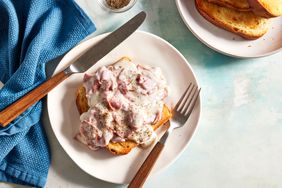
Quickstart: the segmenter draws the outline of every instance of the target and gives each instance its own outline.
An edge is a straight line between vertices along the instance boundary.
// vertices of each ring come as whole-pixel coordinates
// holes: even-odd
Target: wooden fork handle
[[[36,102],[41,99],[51,90],[68,77],[69,77],[69,74],[65,74],[64,71],[62,71],[51,78],[36,88],[31,91],[21,98],[9,106],[4,109],[4,110],[0,112],[0,126],[4,127],[7,125],[22,113]]]
[[[164,145],[162,143],[158,142],[154,147],[153,149],[148,156],[130,183],[128,187],[129,188],[141,188],[143,185],[153,167],[158,158],[160,154],[163,149]]]

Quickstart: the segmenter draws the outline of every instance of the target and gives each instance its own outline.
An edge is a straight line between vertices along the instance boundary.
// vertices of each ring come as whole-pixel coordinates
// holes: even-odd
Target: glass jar
[[[124,12],[128,10],[133,7],[136,2],[138,1],[136,0],[129,0],[129,3],[126,5],[120,8],[115,8],[109,5],[107,2],[110,1],[114,2],[115,0],[98,0],[99,4],[105,9],[112,12],[119,13]],[[118,2],[123,1],[121,0],[116,0]]]

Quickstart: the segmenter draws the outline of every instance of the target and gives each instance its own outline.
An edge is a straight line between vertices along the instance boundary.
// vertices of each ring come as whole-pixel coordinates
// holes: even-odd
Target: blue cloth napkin
[[[0,0],[0,80],[4,83],[4,87],[0,91],[0,111],[7,106],[41,83],[46,79],[45,70],[45,65],[51,60],[63,54],[84,38],[95,30],[95,26],[91,21],[73,0]],[[4,181],[9,182],[40,187],[44,187],[50,163],[50,154],[47,139],[40,120],[42,109],[42,102],[38,102],[27,110],[5,128],[0,128],[0,181]]]

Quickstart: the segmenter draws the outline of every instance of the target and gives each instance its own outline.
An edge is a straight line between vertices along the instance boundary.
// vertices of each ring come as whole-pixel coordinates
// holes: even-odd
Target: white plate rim
[[[188,141],[189,142],[186,142],[184,146],[177,155],[175,155],[174,159],[170,161],[160,168],[157,172],[149,174],[151,175],[149,176],[154,176],[167,168],[175,162],[182,154],[188,146],[193,138],[193,137],[197,130],[200,122],[201,117],[202,109],[201,95],[199,95],[197,103],[198,103],[198,106],[199,112],[196,117],[195,121],[195,125],[194,129],[191,130],[191,135]],[[190,70],[195,80],[195,84],[199,87],[199,83],[195,73],[191,66],[188,62],[186,58],[172,45],[168,42],[162,38],[158,36],[151,33],[145,31],[137,30],[136,32],[141,34],[148,35],[164,43],[174,50],[174,51],[179,57],[183,59],[186,65]],[[49,113],[50,103],[49,104],[50,98],[48,94],[47,97],[47,110],[52,130],[56,138],[60,145],[66,153],[71,159],[79,168],[93,177],[107,182],[118,184],[127,184],[127,182],[123,182],[111,181],[107,179],[96,176],[95,176],[84,170],[68,152],[62,144],[59,139],[51,123],[50,117]],[[94,40],[94,38],[98,37],[102,37],[108,35],[110,32],[102,34],[96,36],[92,36],[90,37],[86,40],[84,40],[72,49],[67,53],[65,55],[61,60],[57,66],[52,76],[54,76],[58,71],[57,69],[59,65],[68,54],[71,53],[74,48],[78,48],[81,44],[90,40]]]
[[[186,20],[182,10],[181,9],[181,0],[175,0],[176,4],[176,6],[181,17],[183,21],[192,34],[199,40],[204,44],[210,48],[218,52],[228,56],[239,58],[257,58],[264,57],[275,54],[282,51],[282,48],[266,53],[258,55],[253,55],[255,56],[249,55],[236,55],[231,53],[225,52],[225,51],[215,47],[212,45],[206,42],[201,36],[197,34],[197,32],[193,30],[188,21]],[[193,0],[193,4],[194,2],[194,0]]]

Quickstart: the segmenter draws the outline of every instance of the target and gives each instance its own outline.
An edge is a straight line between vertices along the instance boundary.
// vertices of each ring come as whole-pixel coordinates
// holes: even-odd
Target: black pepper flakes
[[[106,0],[106,1],[108,5],[109,6],[114,9],[119,9],[124,7],[128,5],[130,1],[131,0]]]

